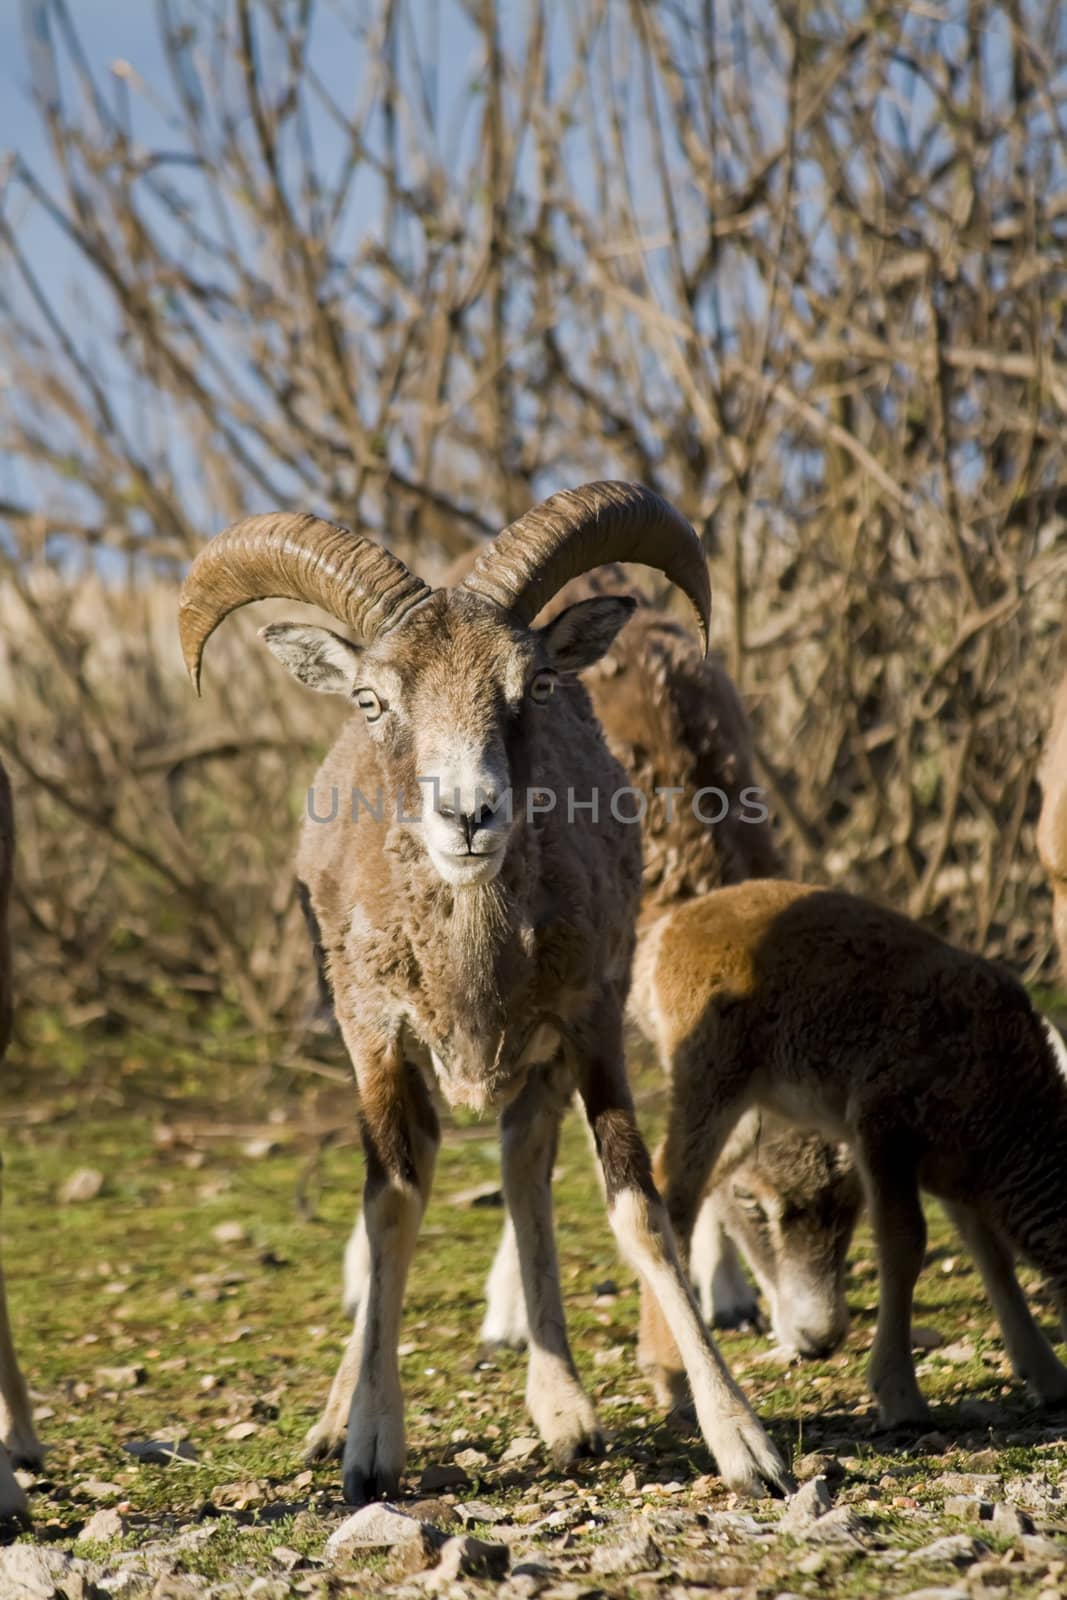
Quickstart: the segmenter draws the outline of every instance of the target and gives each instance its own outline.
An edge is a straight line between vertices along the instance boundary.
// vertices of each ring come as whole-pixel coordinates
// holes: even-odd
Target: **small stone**
[[[441,1548],[439,1564],[426,1576],[427,1586],[436,1587],[451,1583],[465,1577],[500,1582],[506,1577],[510,1563],[510,1551],[506,1544],[486,1542],[470,1535],[450,1537]]]
[[[663,1564],[663,1554],[646,1530],[640,1530],[634,1538],[615,1540],[598,1547],[592,1552],[590,1566],[593,1573],[611,1577],[623,1577],[642,1572],[654,1572]]]
[[[511,1463],[524,1461],[536,1454],[540,1447],[540,1441],[534,1436],[520,1436],[511,1441],[501,1457],[501,1463]]]
[[[305,1559],[297,1550],[285,1545],[279,1545],[272,1548],[270,1553],[272,1561],[287,1571],[291,1572],[301,1565]]]
[[[780,1521],[781,1531],[791,1533],[803,1533],[832,1508],[833,1498],[825,1476],[818,1475],[808,1481],[787,1500]]]
[[[188,1440],[173,1439],[169,1441],[163,1440],[143,1440],[124,1443],[122,1448],[143,1464],[158,1465],[167,1465],[176,1460],[194,1462],[198,1459],[195,1449]]]
[[[924,1351],[930,1351],[944,1346],[943,1336],[935,1329],[920,1325],[913,1325],[911,1332],[911,1345],[913,1350]]]
[[[1067,1541],[1055,1539],[1046,1535],[1032,1533],[1022,1535],[1019,1540],[1024,1555],[1040,1560],[1063,1561],[1067,1556]]]
[[[797,1562],[797,1570],[807,1576],[816,1576],[827,1567],[832,1559],[828,1551],[824,1550],[818,1550],[808,1553]]]
[[[980,1540],[970,1535],[957,1534],[942,1537],[925,1546],[911,1552],[904,1557],[905,1562],[915,1563],[924,1562],[928,1563],[947,1562],[962,1568],[970,1565],[989,1553],[989,1547]]]
[[[964,1365],[976,1359],[978,1353],[977,1348],[972,1340],[964,1338],[948,1344],[941,1345],[937,1352],[937,1359],[955,1365]]]
[[[249,1421],[239,1421],[227,1429],[224,1437],[229,1441],[240,1442],[252,1437],[258,1433],[259,1429],[256,1423]]]
[[[1014,1538],[1024,1534],[1033,1534],[1035,1530],[1032,1518],[1013,1505],[1001,1501],[992,1509],[992,1530],[1000,1536]]]
[[[131,1390],[143,1385],[147,1376],[146,1369],[139,1364],[124,1366],[103,1366],[95,1369],[95,1378],[101,1388],[114,1390]]]
[[[993,1516],[993,1503],[974,1495],[948,1495],[944,1502],[944,1510],[947,1515],[973,1521],[988,1520]]]
[[[593,1358],[594,1367],[601,1368],[617,1365],[628,1357],[630,1353],[628,1347],[623,1345],[614,1345],[595,1352]]]
[[[463,1468],[453,1464],[431,1464],[424,1469],[419,1479],[419,1494],[430,1495],[453,1489],[467,1489],[471,1487],[471,1480]]]
[[[368,1504],[344,1519],[326,1541],[325,1554],[328,1560],[353,1549],[390,1549],[405,1545],[420,1545],[428,1553],[442,1538],[432,1527],[386,1503]]]
[[[87,1598],[92,1592],[87,1580],[91,1568],[62,1550],[30,1544],[14,1544],[0,1550],[0,1594],[7,1600],[62,1600],[74,1593]]]
[[[844,1466],[835,1456],[822,1452],[812,1452],[801,1457],[794,1463],[794,1473],[799,1482],[803,1482],[816,1477],[822,1477],[830,1487],[842,1481],[846,1475]]]
[[[100,1508],[85,1522],[79,1538],[104,1542],[121,1536],[125,1532],[126,1524],[119,1512],[112,1508]]]
[[[473,1448],[466,1448],[455,1453],[454,1460],[455,1464],[476,1477],[490,1465],[489,1458],[484,1452]]]
[[[262,1485],[252,1480],[217,1485],[213,1488],[209,1497],[213,1505],[220,1509],[232,1509],[241,1510],[264,1503],[266,1496]]]
[[[103,1501],[121,1498],[125,1492],[119,1484],[105,1480],[90,1479],[81,1480],[74,1486],[73,1495],[75,1499],[87,1499],[95,1501]]]
[[[92,1168],[80,1168],[71,1173],[59,1188],[57,1198],[61,1204],[71,1204],[87,1202],[94,1199],[101,1193],[104,1183],[104,1176],[99,1170]]]
[[[824,1544],[846,1545],[855,1548],[862,1547],[862,1535],[866,1530],[866,1524],[850,1505],[839,1505],[828,1511],[810,1526],[805,1535],[812,1541]]]
[[[1002,1492],[1002,1478],[996,1474],[965,1472],[947,1472],[939,1475],[933,1480],[933,1487],[942,1489],[951,1494],[979,1496],[993,1500],[999,1498]]]
[[[212,1236],[218,1244],[238,1244],[246,1241],[248,1236],[246,1230],[242,1224],[236,1221],[225,1221],[216,1225],[212,1230]]]
[[[967,1591],[959,1588],[933,1586],[910,1592],[901,1598],[903,1600],[968,1600]]]
[[[509,1521],[508,1513],[502,1509],[478,1500],[473,1500],[456,1505],[456,1511],[461,1521],[467,1524],[480,1524],[493,1525]]]

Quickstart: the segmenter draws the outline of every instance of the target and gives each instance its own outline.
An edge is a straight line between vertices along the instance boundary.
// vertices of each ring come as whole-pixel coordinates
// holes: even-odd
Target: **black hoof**
[[[397,1475],[374,1471],[365,1474],[360,1468],[352,1468],[345,1471],[343,1478],[343,1492],[345,1504],[356,1507],[361,1507],[373,1502],[396,1499],[399,1489],[399,1479]]]

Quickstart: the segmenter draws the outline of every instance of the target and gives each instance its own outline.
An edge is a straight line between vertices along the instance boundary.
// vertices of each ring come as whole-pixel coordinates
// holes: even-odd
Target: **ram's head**
[[[638,485],[596,483],[553,495],[494,538],[458,588],[433,590],[375,542],[311,515],[276,514],[247,518],[218,535],[197,557],[182,587],[179,625],[186,664],[197,687],[203,648],[212,631],[230,611],[252,601],[279,596],[318,605],[353,631],[356,643],[326,628],[294,623],[273,624],[262,633],[270,649],[300,681],[319,691],[346,695],[364,717],[383,770],[395,776],[408,804],[414,785],[423,792],[419,822],[412,822],[440,876],[459,887],[487,882],[498,873],[536,771],[530,771],[530,752],[543,742],[530,734],[549,725],[558,678],[579,672],[605,653],[634,605],[625,595],[600,596],[574,604],[539,629],[531,624],[544,605],[572,578],[607,561],[634,561],[657,567],[681,587],[695,606],[706,646],[711,596],[703,550],[688,523],[658,496]]]

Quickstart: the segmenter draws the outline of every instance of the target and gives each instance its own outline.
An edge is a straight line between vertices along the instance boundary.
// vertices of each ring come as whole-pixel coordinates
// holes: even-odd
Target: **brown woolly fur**
[[[400,744],[390,750],[372,741],[361,718],[349,720],[315,778],[314,793],[325,798],[336,787],[343,799],[336,822],[305,826],[297,869],[315,907],[335,1002],[360,1027],[379,1027],[385,995],[395,1024],[405,1018],[415,1036],[449,1062],[448,1099],[486,1109],[520,1085],[519,1057],[538,1021],[579,1011],[594,999],[605,976],[625,993],[633,945],[633,918],[640,879],[640,831],[612,819],[606,798],[626,780],[602,742],[582,684],[566,679],[544,715],[523,711],[512,733],[517,831],[498,879],[478,891],[456,890],[441,880],[396,813],[398,792],[409,815],[421,804],[412,751]],[[514,632],[479,601],[441,591],[378,649],[378,654],[413,684],[411,719],[414,724],[432,703],[434,717],[481,734],[486,706],[473,700],[471,680],[491,685],[515,643]],[[578,810],[574,826],[558,826],[555,812],[526,823],[522,810],[531,784],[564,795],[568,786],[602,793],[598,821]],[[382,822],[364,812],[353,822],[345,802],[355,786],[365,796],[385,795]]]
[[[679,908],[661,922],[636,974],[636,984],[658,1025],[658,1042],[675,1075],[675,1099],[665,1158],[668,1209],[683,1238],[692,1226],[693,1193],[741,1113],[755,1104],[850,1142],[862,1175],[879,1248],[882,1299],[870,1377],[887,1422],[922,1417],[908,1340],[911,1293],[921,1263],[924,1234],[917,1190],[924,1187],[945,1201],[983,1270],[1015,1364],[1047,1400],[1067,1397],[1067,1375],[1030,1319],[1010,1270],[1011,1252],[1018,1252],[1046,1274],[1062,1314],[1067,1312],[1067,1091],[1063,1047],[1016,980],[981,958],[959,951],[903,916],[846,894],[783,882],[757,881],[716,892]]]
[[[1067,674],[1061,683],[1055,700],[1040,771],[1043,800],[1037,831],[1038,852],[1049,879],[1053,895],[1053,922],[1063,979],[1067,983]]]
[[[755,808],[742,802],[742,791],[756,788],[751,727],[740,697],[720,659],[702,656],[690,631],[654,604],[625,568],[613,563],[567,586],[543,616],[593,594],[633,594],[639,607],[608,653],[582,676],[612,752],[650,804],[643,826],[643,920],[650,920],[656,909],[750,877],[776,875],[782,868],[768,819],[758,820]],[[712,826],[693,810],[693,798],[703,789],[719,790],[729,797],[729,813]],[[681,789],[672,801],[656,790]],[[704,810],[714,815],[715,803],[708,799]]]

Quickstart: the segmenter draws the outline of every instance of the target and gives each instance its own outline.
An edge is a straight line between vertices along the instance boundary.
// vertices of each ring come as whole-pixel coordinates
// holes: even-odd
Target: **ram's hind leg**
[[[522,1092],[501,1116],[501,1144],[504,1191],[517,1248],[528,1327],[529,1353],[526,1397],[528,1409],[557,1466],[564,1467],[582,1454],[601,1452],[603,1447],[596,1413],[577,1376],[567,1337],[553,1227],[551,1183],[560,1119],[569,1099],[570,1082],[562,1067],[533,1068]]]
[[[620,1015],[610,1007],[587,1030],[580,1088],[604,1174],[609,1215],[621,1252],[640,1276],[681,1356],[702,1432],[729,1487],[744,1493],[785,1492],[793,1485],[787,1468],[731,1376],[701,1316],[677,1251],[667,1213],[654,1184],[648,1152],[637,1126],[623,1062]],[[687,1231],[691,1230],[707,1171],[721,1147],[732,1119],[725,1118],[721,1140],[710,1143],[704,1175],[690,1168],[685,1204],[689,1211]]]
[[[945,1208],[976,1263],[1001,1327],[1007,1351],[1016,1375],[1028,1383],[1040,1399],[1049,1405],[1067,1402],[1067,1368],[1058,1358],[1032,1315],[1016,1276],[1012,1253],[1000,1235],[969,1206],[945,1202]]]

